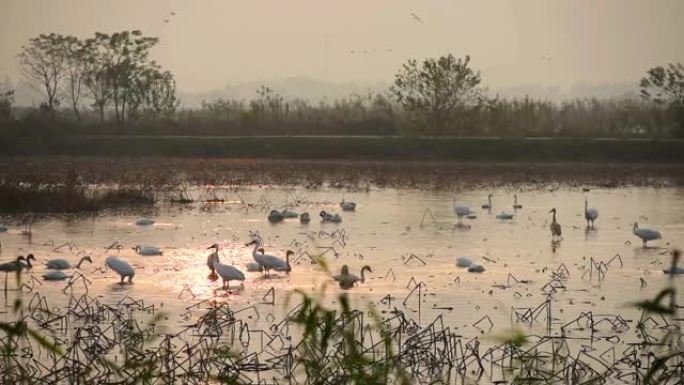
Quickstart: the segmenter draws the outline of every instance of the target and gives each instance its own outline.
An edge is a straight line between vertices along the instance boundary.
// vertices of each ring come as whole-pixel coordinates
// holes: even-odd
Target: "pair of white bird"
[[[266,276],[270,276],[270,271],[272,270],[289,274],[291,270],[290,260],[290,256],[295,253],[291,250],[287,250],[285,261],[275,256],[264,254],[261,239],[256,239],[246,244],[246,246],[255,245],[252,254],[254,259]],[[218,254],[219,248],[219,244],[214,244],[207,249],[215,249],[207,258],[207,266],[210,270],[212,274],[216,274],[222,279],[224,288],[230,288],[230,280],[244,281],[245,277],[244,273],[234,266],[220,263]],[[261,250],[261,253],[256,252]]]
[[[67,270],[72,268],[72,266],[68,260],[59,258],[60,259],[51,259],[46,262],[46,267],[52,270],[45,273],[42,276],[44,280],[55,281],[65,280],[72,277],[61,270]],[[93,262],[90,256],[83,256],[74,267],[79,270],[83,262]]]
[[[483,204],[482,207],[484,209],[490,209],[493,207],[492,203],[492,199],[493,195],[492,194],[488,194],[488,203]],[[521,209],[523,206],[519,204],[518,203],[517,198],[517,194],[514,194],[514,201],[513,208],[517,210],[517,209]]]

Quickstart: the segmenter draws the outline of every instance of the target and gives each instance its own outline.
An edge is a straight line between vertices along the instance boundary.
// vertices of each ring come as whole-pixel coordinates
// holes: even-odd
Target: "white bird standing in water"
[[[594,221],[598,218],[599,214],[598,210],[594,208],[588,208],[588,201],[586,197],[585,198],[585,218],[587,222],[587,227],[589,227],[593,228],[594,226]]]
[[[493,195],[492,194],[488,194],[488,203],[482,205],[482,209],[488,209],[488,210],[492,208],[492,199],[491,199]]]
[[[468,206],[462,203],[458,202],[457,203],[455,198],[453,198],[453,210],[456,215],[457,215],[458,221],[460,224],[461,222],[462,217],[467,216],[471,213],[471,212]]]
[[[69,261],[59,258],[61,259],[51,259],[46,262],[46,267],[49,269],[58,270],[62,270],[69,269],[72,267]],[[75,266],[76,269],[80,269],[81,264],[86,261],[92,263],[92,260],[90,256],[83,256]]]
[[[21,255],[16,258],[15,261],[8,262],[0,264],[0,272],[5,272],[5,277],[4,292],[7,293],[7,280],[9,272],[18,272],[25,268],[24,262],[25,258]]]
[[[348,289],[358,282],[363,283],[365,282],[365,271],[372,273],[371,268],[367,265],[363,266],[360,272],[361,277],[359,277],[354,274],[350,273],[347,265],[343,265],[340,274],[335,275],[334,274],[332,278],[339,283],[340,288],[344,289]]]
[[[523,206],[519,204],[518,205],[517,194],[514,194],[514,204],[513,206],[514,210],[521,209]]]
[[[211,249],[215,249],[212,253],[207,256],[207,260],[206,262],[207,266],[210,270],[210,275],[214,276],[216,274],[214,266],[214,262],[218,262],[219,260],[218,251],[219,253],[219,245],[216,243],[207,248],[207,250]]]
[[[661,239],[661,235],[659,231],[651,229],[645,228],[639,228],[637,222],[634,222],[633,233],[637,236],[642,239],[643,248],[647,247],[647,241],[649,241]]]
[[[120,275],[122,284],[124,282],[124,278],[128,277],[129,284],[131,283],[133,278],[135,274],[135,270],[129,263],[114,256],[108,256],[105,261],[105,265]]]
[[[284,261],[277,257],[270,255],[256,253],[261,246],[262,240],[258,238],[245,245],[247,246],[254,245],[252,253],[254,260],[262,266],[266,275],[266,276],[270,276],[270,270],[272,270],[289,273],[291,270],[291,266],[289,261],[290,257],[294,252],[290,250],[287,250],[286,255],[286,260]]]
[[[219,277],[221,277],[222,281],[222,288],[226,289],[230,289],[230,281],[233,280],[244,281],[245,277],[242,271],[231,265],[221,264],[219,260],[218,254],[216,254],[215,258],[211,258],[213,270],[217,272]]]
[[[556,220],[556,209],[554,208],[549,212],[553,214],[552,218],[552,222],[550,225],[550,230],[552,234],[552,240],[556,237],[561,237],[561,226]]]

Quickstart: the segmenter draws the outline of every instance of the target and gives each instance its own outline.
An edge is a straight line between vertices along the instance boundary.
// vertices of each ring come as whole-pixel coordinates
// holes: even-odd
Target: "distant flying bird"
[[[423,23],[422,19],[417,15],[414,13],[409,14],[411,15],[413,19],[419,23]]]

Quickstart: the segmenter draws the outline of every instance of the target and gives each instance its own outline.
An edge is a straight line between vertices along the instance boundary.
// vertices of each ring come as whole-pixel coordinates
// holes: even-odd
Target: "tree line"
[[[138,118],[145,114],[156,116],[173,113],[178,105],[174,76],[150,58],[150,50],[160,42],[158,38],[144,36],[141,31],[133,30],[109,34],[97,32],[93,37],[85,39],[53,33],[40,35],[30,39],[27,45],[22,46],[18,59],[20,72],[33,88],[41,93],[44,98],[41,108],[54,120],[56,111],[63,105],[68,105],[77,121],[81,120],[81,106],[85,98],[91,106],[99,115],[100,122],[104,122],[107,111],[113,111],[114,120],[119,123]]]
[[[198,135],[207,134],[381,134],[397,134],[487,136],[635,136],[684,137],[684,64],[674,63],[649,69],[639,83],[640,96],[617,99],[581,99],[558,103],[528,98],[508,99],[490,95],[482,85],[482,74],[472,67],[469,55],[459,58],[450,54],[423,60],[409,59],[396,73],[391,87],[384,93],[351,96],[333,101],[312,102],[284,96],[265,86],[257,90],[254,98],[248,101],[219,99],[203,102],[201,109],[181,109],[173,75],[150,58],[150,50],[160,42],[157,38],[144,36],[140,31],[123,31],[111,34],[98,33],[85,40],[57,34],[41,35],[28,41],[17,57],[21,73],[45,98],[39,109],[52,120],[66,120],[59,111],[71,110],[69,119],[81,123],[83,112],[80,108],[87,99],[101,126],[110,116],[118,132],[151,134],[158,133]],[[0,120],[11,119],[13,97],[11,90],[0,94]],[[90,124],[72,124],[72,130],[91,129]]]

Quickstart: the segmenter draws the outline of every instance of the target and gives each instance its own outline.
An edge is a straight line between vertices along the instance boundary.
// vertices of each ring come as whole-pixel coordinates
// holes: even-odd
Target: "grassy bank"
[[[39,137],[24,137],[0,138],[0,152],[6,155],[43,156],[58,155],[81,156],[125,156],[229,158],[387,160],[436,161],[464,161],[587,162],[639,162],[684,163],[684,140],[591,139],[487,138],[373,137],[318,137],[312,136],[284,137],[198,137],[176,136],[49,136]]]

